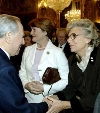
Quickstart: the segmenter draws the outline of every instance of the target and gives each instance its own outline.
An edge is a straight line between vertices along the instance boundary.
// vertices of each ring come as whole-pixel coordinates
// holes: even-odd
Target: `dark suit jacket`
[[[4,113],[45,113],[47,111],[48,107],[48,106],[45,102],[37,104],[34,103],[30,104],[28,102],[26,98],[25,97],[25,96],[21,82],[19,76],[17,72],[13,66],[9,59],[2,49],[0,49],[0,110]]]
[[[78,113],[79,109],[81,110],[83,109],[85,111],[91,111],[87,113],[93,112],[94,104],[97,96],[100,91],[100,48],[94,48],[94,49],[91,54],[90,57],[88,64],[84,72],[82,72],[80,68],[77,65],[77,61],[75,55],[73,55],[70,57],[69,58],[69,70],[70,74],[69,72],[68,84],[65,89],[61,92],[63,94],[59,95],[60,100],[63,96],[63,100],[70,100],[72,108],[75,110],[73,111],[78,111],[75,113]],[[80,99],[75,98],[76,96],[76,95],[80,97]]]
[[[65,54],[66,58],[70,58],[68,57],[70,56],[73,54],[70,50],[70,47],[68,43],[67,42],[63,50],[63,51]],[[54,42],[54,45],[58,47],[59,44],[57,40]]]

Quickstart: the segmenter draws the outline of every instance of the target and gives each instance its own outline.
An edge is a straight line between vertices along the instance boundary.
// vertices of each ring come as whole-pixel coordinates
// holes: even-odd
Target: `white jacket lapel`
[[[45,49],[41,58],[40,64],[41,63],[49,57],[52,52],[52,48],[53,50],[52,45],[52,41],[51,43],[50,39]]]

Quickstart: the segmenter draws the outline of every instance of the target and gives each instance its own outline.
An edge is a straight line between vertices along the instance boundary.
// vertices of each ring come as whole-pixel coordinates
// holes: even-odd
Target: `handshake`
[[[58,100],[60,99],[56,96],[58,95],[50,95],[52,96],[47,96],[43,98],[43,102],[46,102],[48,104],[49,108],[50,109],[46,112],[49,113],[58,113],[63,110],[66,109],[72,108],[71,107],[70,101],[64,101]],[[43,94],[44,88],[43,89],[43,84],[37,81],[32,81],[34,82],[30,82],[25,85],[25,88],[31,93],[38,95],[39,94]]]
[[[57,95],[51,95],[53,96],[44,97],[43,102],[46,102],[48,104],[49,108],[49,110],[45,113],[58,113],[63,110],[66,109],[72,108],[71,107],[71,105],[69,101],[62,101],[58,99]]]

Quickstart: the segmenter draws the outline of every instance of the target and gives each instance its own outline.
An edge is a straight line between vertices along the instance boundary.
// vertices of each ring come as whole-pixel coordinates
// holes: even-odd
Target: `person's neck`
[[[86,47],[77,52],[77,54],[81,59],[84,55],[85,57],[86,52],[88,48],[88,46],[86,46]]]
[[[49,40],[50,39],[46,40],[45,40],[41,42],[37,43],[37,49],[45,49],[45,47],[46,47]]]
[[[37,47],[38,50],[44,50],[46,46],[44,47],[40,47],[42,48]]]
[[[61,46],[65,44],[66,44],[66,42],[64,43],[59,45]]]

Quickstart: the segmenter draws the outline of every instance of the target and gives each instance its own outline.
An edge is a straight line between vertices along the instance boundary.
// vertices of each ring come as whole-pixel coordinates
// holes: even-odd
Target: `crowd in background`
[[[76,20],[67,24],[66,28],[58,28],[60,29],[55,28],[54,24],[51,19],[47,18],[38,18],[31,20],[28,24],[32,31],[24,30],[20,20],[18,17],[9,15],[2,14],[0,17],[0,25],[4,27],[0,29],[0,109],[0,113],[31,113],[31,112],[38,113],[60,113],[58,112],[67,113],[100,113],[100,64],[99,60],[100,56],[100,29],[95,23],[88,19],[84,19]],[[60,80],[51,85],[43,83],[42,78],[45,71],[48,67],[50,67],[58,69]]]

